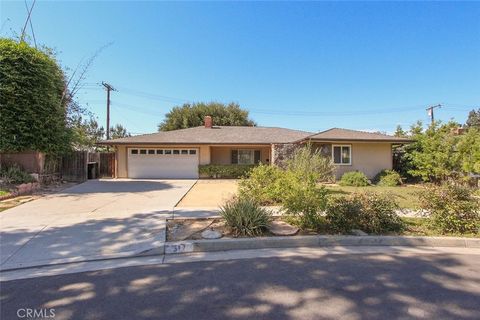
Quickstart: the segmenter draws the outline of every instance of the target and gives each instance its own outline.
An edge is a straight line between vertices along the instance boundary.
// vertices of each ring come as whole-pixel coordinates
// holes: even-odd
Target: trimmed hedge
[[[230,165],[221,165],[212,164],[208,165],[199,165],[199,172],[201,176],[206,176],[212,178],[239,178],[248,176],[250,172],[256,165],[240,165],[236,164]]]
[[[7,151],[14,152],[28,150],[33,150],[54,153],[64,152],[70,149],[70,133],[66,126],[66,99],[62,99],[65,87],[65,79],[63,71],[53,55],[47,50],[38,50],[23,42],[0,38],[0,149],[3,153]]]

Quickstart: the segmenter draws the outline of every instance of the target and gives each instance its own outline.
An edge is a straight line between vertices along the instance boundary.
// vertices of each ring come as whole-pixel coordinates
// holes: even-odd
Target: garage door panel
[[[142,178],[177,179],[186,178],[184,179],[198,178],[198,151],[193,154],[147,154],[139,154],[141,153],[132,154],[131,150],[137,150],[132,148],[128,153],[128,174],[129,178]]]

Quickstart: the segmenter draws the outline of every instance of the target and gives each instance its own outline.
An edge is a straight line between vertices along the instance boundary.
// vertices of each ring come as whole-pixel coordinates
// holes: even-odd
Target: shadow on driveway
[[[139,193],[182,188],[184,185],[191,184],[193,180],[144,180],[124,179],[126,180],[118,179],[113,180],[107,179],[103,179],[99,180],[90,180],[86,182],[64,190],[54,196],[66,196],[87,194],[110,193]]]
[[[150,249],[165,241],[165,218],[171,214],[168,210],[155,213],[140,213],[124,218],[112,218],[97,220],[87,220],[83,222],[69,225],[38,228],[19,228],[2,231],[0,236],[1,254],[0,270],[54,263],[58,263],[134,255]]]

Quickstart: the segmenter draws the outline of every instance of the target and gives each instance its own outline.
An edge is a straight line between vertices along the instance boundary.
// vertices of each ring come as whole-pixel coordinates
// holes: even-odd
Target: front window
[[[349,145],[335,145],[332,147],[332,151],[333,163],[339,165],[350,165],[351,163],[351,146]]]
[[[232,149],[231,152],[231,164],[235,164],[246,165],[256,164],[260,163],[261,159],[261,151],[259,150],[247,149]]]
[[[254,162],[254,154],[253,150],[238,150],[238,164],[253,164]]]

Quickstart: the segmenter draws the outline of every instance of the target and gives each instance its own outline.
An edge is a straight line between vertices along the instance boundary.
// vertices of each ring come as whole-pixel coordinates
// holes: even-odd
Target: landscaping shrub
[[[339,184],[342,186],[353,186],[358,187],[371,185],[368,179],[364,173],[357,171],[350,171],[352,172],[347,172],[343,174],[340,180]]]
[[[276,166],[260,164],[252,169],[248,178],[240,179],[239,186],[239,192],[240,196],[253,199],[261,204],[275,204],[280,202],[280,196],[283,190],[281,179],[284,172]]]
[[[35,181],[35,180],[31,175],[24,171],[18,166],[14,165],[4,168],[0,171],[0,179],[9,184],[18,184],[27,183]]]
[[[271,220],[271,216],[270,212],[261,207],[258,202],[252,199],[244,197],[238,197],[229,201],[223,206],[220,209],[220,214],[225,220],[227,227],[229,227],[235,236],[255,236],[263,234]]]
[[[392,187],[397,186],[402,184],[402,180],[400,174],[393,170],[383,170],[380,172],[375,176],[374,181],[377,185],[382,186]]]
[[[463,186],[450,184],[441,186],[432,186],[428,188],[420,194],[420,200],[422,208],[428,212],[432,226],[444,233],[476,233],[480,232],[480,200],[474,197],[472,190]]]
[[[300,175],[298,171],[286,171],[283,176],[282,183],[282,192],[280,196],[283,210],[285,214],[297,217],[302,227],[312,229],[318,229],[323,222],[321,218],[322,212],[325,208],[327,200],[327,190],[322,186],[318,187],[315,175],[305,176]]]
[[[396,213],[398,206],[391,196],[369,192],[367,193],[356,193],[351,196],[347,197],[332,198],[327,204],[326,211],[326,218],[331,229],[336,232],[348,232],[354,229],[359,229],[365,232],[379,234],[392,231],[399,231],[403,229],[403,224],[400,218]]]
[[[330,157],[326,157],[321,154],[320,150],[314,150],[309,144],[301,148],[296,149],[292,155],[291,159],[287,160],[286,165],[286,170],[296,172],[301,175],[315,175],[316,180],[319,182],[334,182],[334,178],[335,168]]]
[[[250,171],[256,166],[254,165],[240,165],[234,164],[236,165],[199,165],[199,174],[207,176],[213,178],[239,178],[248,176]]]

